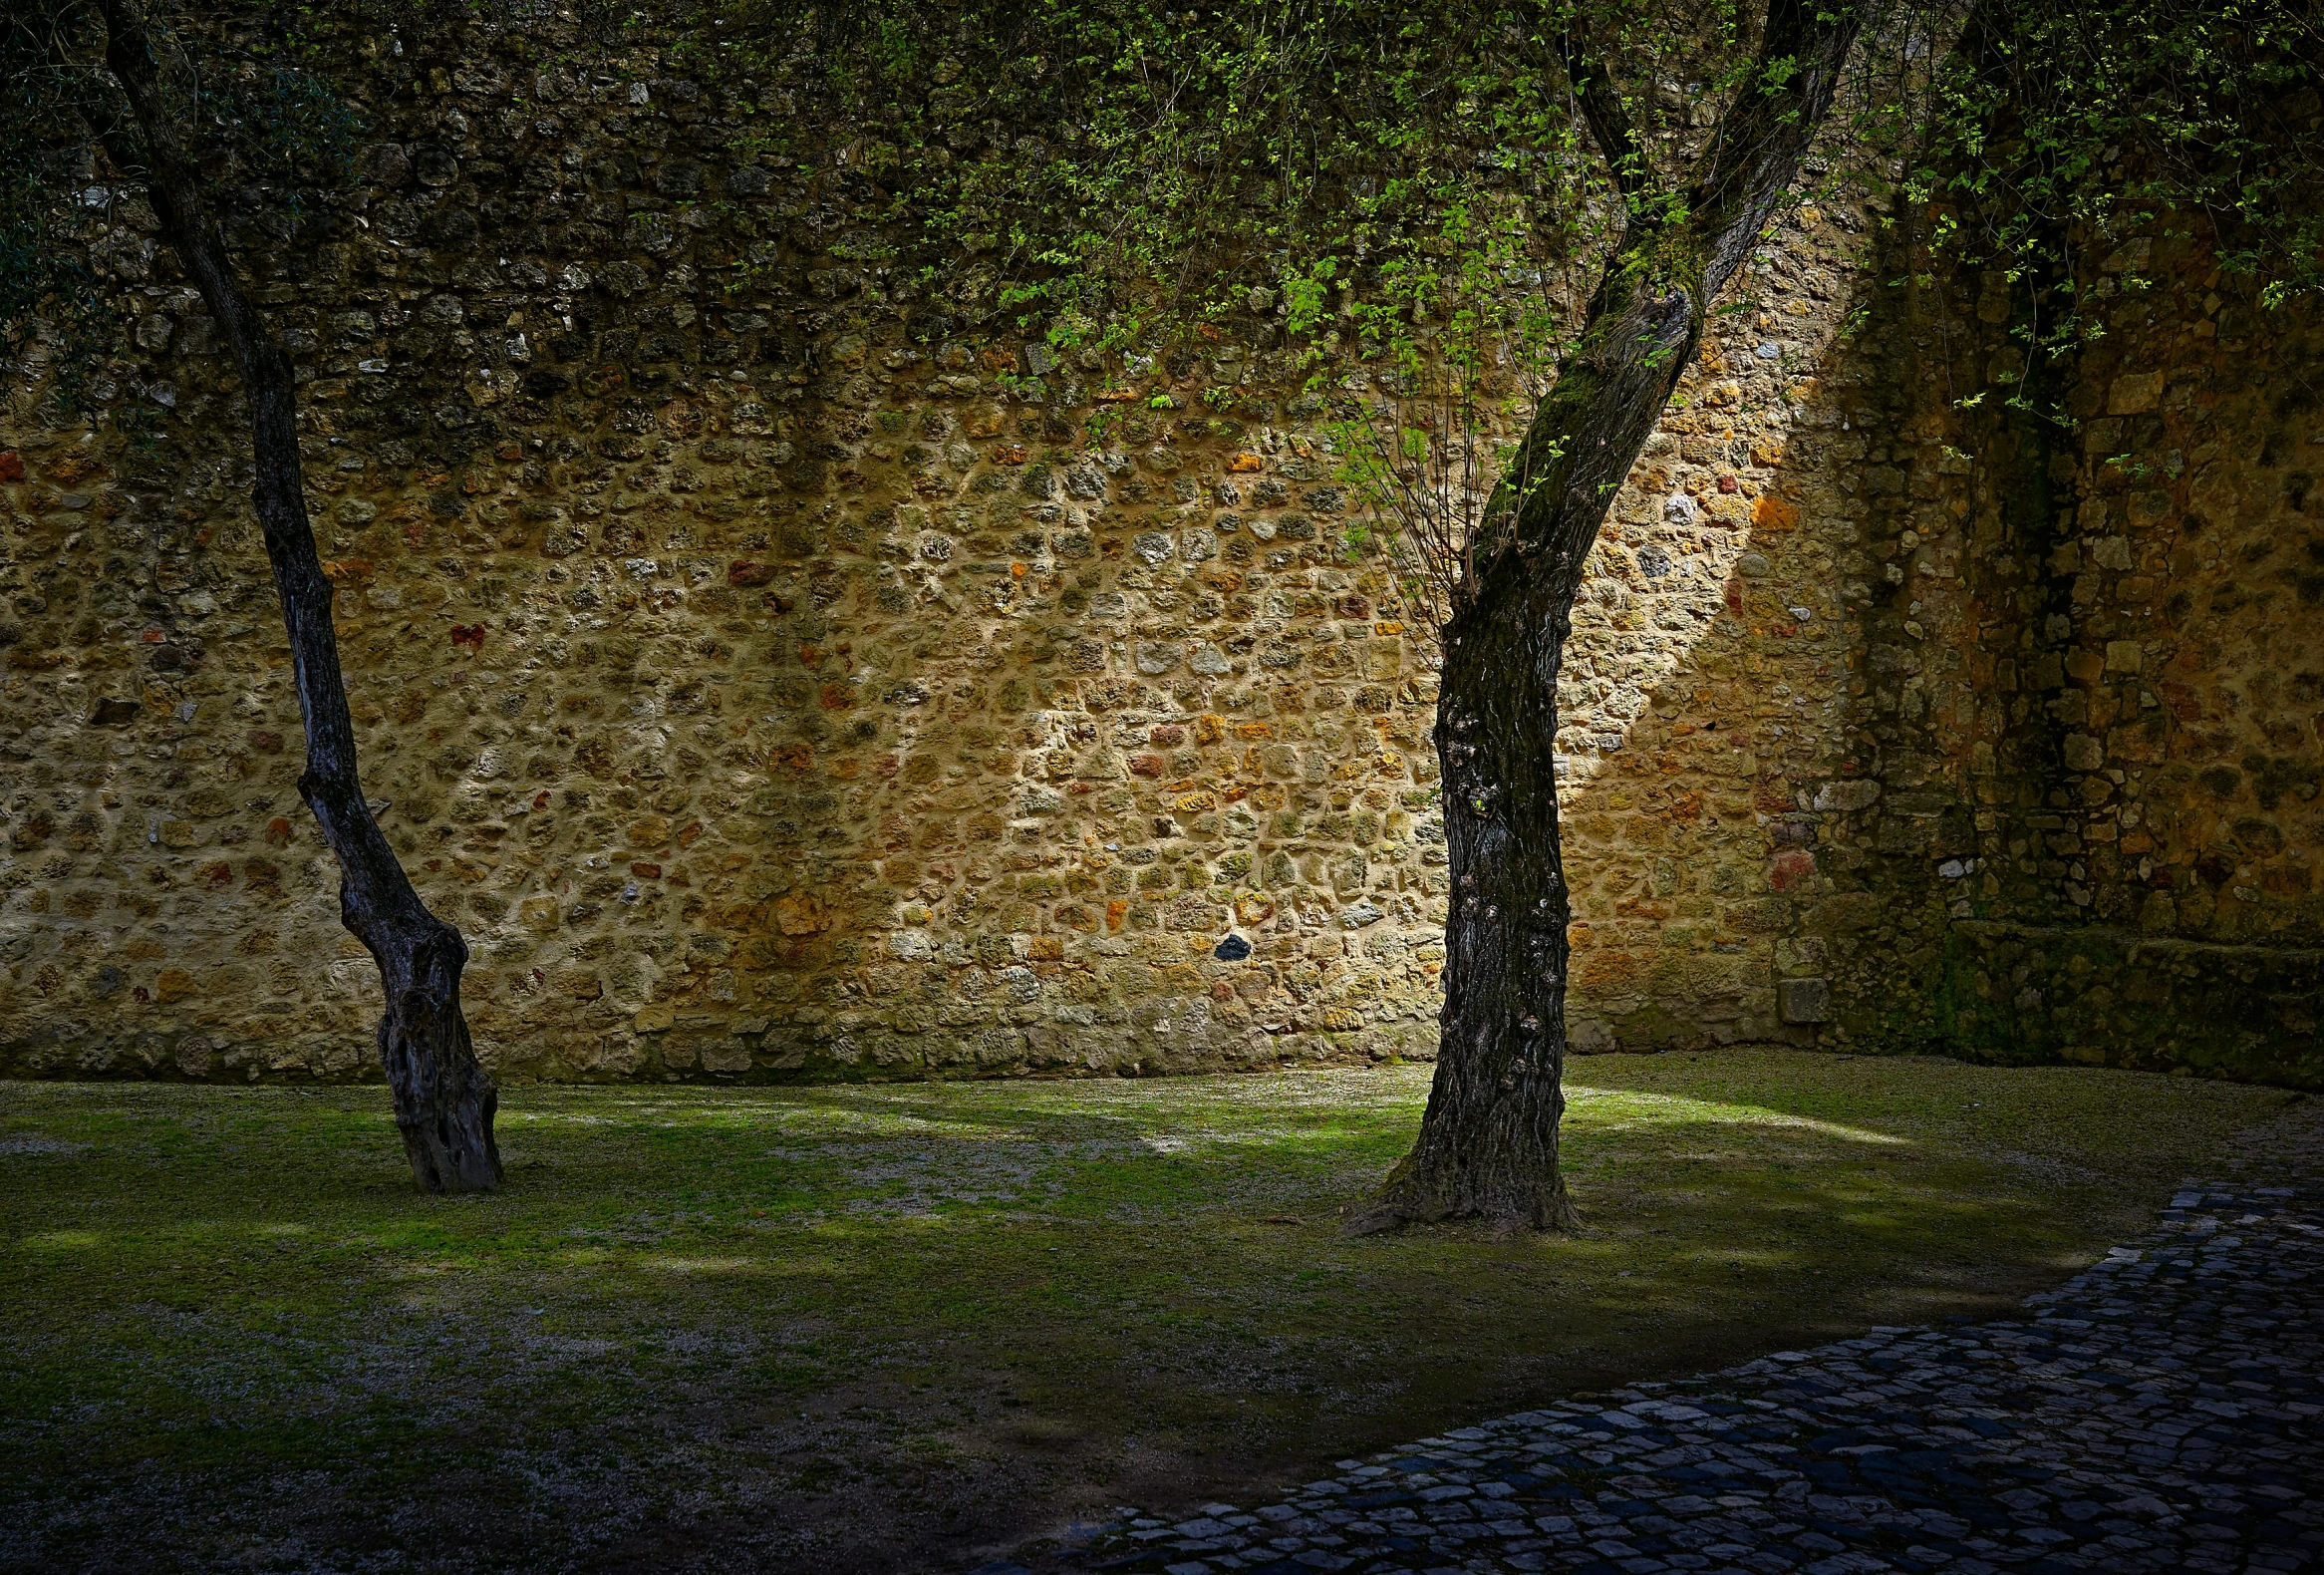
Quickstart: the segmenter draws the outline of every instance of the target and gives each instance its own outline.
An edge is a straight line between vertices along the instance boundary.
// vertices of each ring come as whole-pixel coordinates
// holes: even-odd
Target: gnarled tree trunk
[[[1407,1222],[1480,1215],[1506,1228],[1564,1229],[1576,1219],[1559,1168],[1569,916],[1553,768],[1557,682],[1583,568],[1605,512],[1698,348],[1707,313],[1784,202],[1806,145],[1827,115],[1862,17],[1854,1],[1770,0],[1753,80],[1716,130],[1679,216],[1634,216],[1610,256],[1578,341],[1489,503],[1446,626],[1436,729],[1451,883],[1439,1059],[1419,1138],[1379,1192],[1351,1211],[1345,1230],[1356,1235]],[[1564,51],[1580,104],[1633,215],[1656,212],[1639,202],[1646,166],[1619,103],[1588,53],[1569,34]]]
[[[307,765],[298,785],[341,868],[341,921],[369,950],[381,972],[387,1005],[378,1029],[379,1051],[415,1181],[431,1193],[490,1190],[503,1179],[493,1134],[497,1090],[475,1057],[457,996],[467,951],[457,929],[431,913],[417,894],[364,797],[332,618],[333,590],[319,560],[304,499],[293,366],[235,278],[221,231],[186,157],[176,115],[166,100],[138,0],[99,0],[108,30],[106,59],[136,123],[103,131],[110,156],[126,171],[144,167],[154,212],[237,357],[250,408],[255,460],[254,501],[287,628],[305,733]]]

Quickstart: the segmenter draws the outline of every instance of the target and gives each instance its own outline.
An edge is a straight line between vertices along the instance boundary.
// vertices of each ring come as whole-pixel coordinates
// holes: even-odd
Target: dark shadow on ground
[[[1578,1062],[1569,1155],[1590,1227],[1572,1239],[1497,1241],[1467,1225],[1341,1243],[1333,1214],[1408,1143],[1427,1070],[1109,1084],[649,1092],[629,1088],[512,1090],[505,1123],[513,1186],[487,1200],[418,1199],[377,1137],[385,1102],[372,1091],[35,1086],[0,1087],[0,1223],[14,1315],[0,1341],[0,1569],[298,1568],[937,1570],[1108,1506],[1247,1498],[1347,1455],[1536,1401],[1892,1324],[1998,1313],[2118,1240],[2185,1167],[2282,1102],[2273,1092],[2098,1072],[2020,1072],[1772,1053]]]

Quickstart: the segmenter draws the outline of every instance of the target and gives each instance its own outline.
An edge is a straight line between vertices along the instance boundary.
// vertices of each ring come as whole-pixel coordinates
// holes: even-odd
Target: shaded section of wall
[[[1937,998],[1946,1030],[1944,1046],[1967,1059],[2012,1065],[2069,1062],[2157,1071],[2185,1070],[2203,1075],[2313,1090],[2324,1089],[2324,951],[2281,946],[2222,944],[2147,935],[2100,925],[2043,927],[1965,919],[1952,924]]]
[[[1889,328],[1927,368],[1903,429],[1913,448],[1911,501],[1872,536],[1872,555],[1891,566],[1873,590],[1851,713],[1865,781],[1834,788],[1840,877],[1816,920],[1841,946],[1831,1041],[1869,1049],[1924,1049],[2003,1061],[2062,1059],[2183,1069],[2309,1087],[2319,1081],[2314,958],[2324,927],[2316,874],[2324,852],[2324,520],[2310,494],[2324,455],[2324,343],[2312,310],[2259,314],[2247,284],[2219,272],[2198,222],[2097,254],[2076,283],[2108,329],[2034,399],[2062,404],[2071,421],[1958,405],[1947,396],[2025,365],[2009,334],[2023,297],[1999,277],[1970,278],[1897,303]]]

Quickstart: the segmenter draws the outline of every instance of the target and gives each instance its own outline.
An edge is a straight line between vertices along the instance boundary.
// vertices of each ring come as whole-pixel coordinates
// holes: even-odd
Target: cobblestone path
[[[2282,1571],[2324,1568],[2324,1184],[2181,1191],[2148,1239],[2123,1247],[2060,1290],[2029,1299],[2027,1318],[1943,1329],[1897,1328],[1681,1382],[1642,1385],[1451,1431],[1368,1461],[1348,1460],[1285,1500],[1246,1511],[1219,1504],[1173,1526],[1147,1517],[1120,1523],[1057,1567],[1173,1575],[1568,1571],[1629,1575],[1697,1569],[1847,1575],[1878,1571]]]

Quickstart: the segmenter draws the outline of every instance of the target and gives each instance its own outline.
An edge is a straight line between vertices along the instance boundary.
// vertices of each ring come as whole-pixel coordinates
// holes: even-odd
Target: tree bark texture
[[[333,625],[333,587],[322,569],[304,499],[293,366],[235,277],[223,235],[185,152],[138,0],[99,0],[108,30],[106,60],[136,124],[102,131],[110,156],[126,170],[144,168],[154,212],[237,357],[250,408],[255,460],[254,501],[288,633],[308,755],[298,788],[341,867],[341,921],[368,949],[381,972],[386,1004],[376,1035],[399,1125],[416,1181],[425,1192],[469,1192],[496,1188],[503,1176],[493,1134],[497,1089],[475,1057],[458,998],[467,951],[458,930],[430,912],[414,888],[361,790],[356,746]]]
[[[1808,142],[1829,113],[1844,63],[1861,24],[1853,2],[1819,13],[1816,0],[1770,0],[1755,73],[1701,158],[1680,216],[1663,217],[1633,201],[1578,339],[1489,502],[1445,627],[1436,732],[1451,882],[1439,1058],[1418,1140],[1378,1193],[1352,1209],[1344,1229],[1354,1235],[1409,1222],[1479,1215],[1507,1229],[1564,1229],[1576,1219],[1559,1167],[1570,903],[1563,867],[1554,767],[1558,678],[1584,565],[1607,509],[1698,348],[1708,311],[1782,207]],[[1563,51],[1582,111],[1626,200],[1640,193],[1646,168],[1620,105],[1571,34]]]

